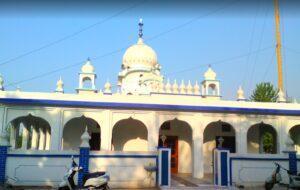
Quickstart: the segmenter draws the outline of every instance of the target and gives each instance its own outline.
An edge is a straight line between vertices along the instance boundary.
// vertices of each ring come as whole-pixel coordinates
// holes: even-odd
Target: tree
[[[273,135],[271,133],[267,132],[262,136],[263,146],[263,148],[265,153],[273,153],[273,148],[274,150],[273,144],[274,140],[273,142]]]
[[[254,89],[253,93],[250,98],[252,101],[261,102],[276,102],[278,97],[278,89],[275,88],[271,83],[267,82],[265,82],[257,84],[255,90]]]

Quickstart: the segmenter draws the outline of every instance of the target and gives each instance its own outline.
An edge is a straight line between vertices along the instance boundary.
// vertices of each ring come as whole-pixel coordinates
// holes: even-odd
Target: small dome
[[[94,67],[91,63],[91,62],[89,58],[83,66],[82,65],[81,72],[84,73],[94,73]]]
[[[216,78],[216,73],[212,70],[210,66],[209,67],[207,71],[206,71],[204,75],[206,81],[207,80],[215,80]]]
[[[137,44],[130,46],[126,51],[123,57],[123,65],[125,68],[130,67],[140,66],[151,67],[155,67],[157,64],[157,56],[155,52],[152,48],[145,44],[144,43],[142,38],[139,38]]]

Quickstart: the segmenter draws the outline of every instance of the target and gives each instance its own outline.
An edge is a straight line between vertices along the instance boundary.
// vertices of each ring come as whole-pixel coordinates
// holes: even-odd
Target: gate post
[[[6,135],[1,133],[0,131],[0,185],[3,185],[5,183],[6,179],[6,168],[7,154],[9,146],[8,141],[7,143]]]
[[[288,135],[285,142],[286,146],[286,150],[284,151],[283,152],[283,153],[287,153],[288,154],[289,164],[289,170],[293,175],[297,175],[297,152],[295,151],[294,142],[289,135]]]
[[[222,149],[218,148],[217,147],[214,151],[214,165],[213,172],[214,180],[214,184],[218,186],[229,186],[230,177],[230,173],[229,157],[230,153],[229,150]]]
[[[289,160],[289,168],[290,172],[294,175],[297,175],[297,158],[296,151],[290,151],[288,152]]]
[[[82,172],[81,170],[78,174],[78,185],[81,186],[83,185],[83,176],[89,172],[89,158],[90,148],[89,141],[91,138],[89,134],[88,135],[87,126],[85,130],[85,131],[81,137],[82,142],[79,148],[79,166],[82,167]]]
[[[158,151],[158,182],[159,186],[170,187],[171,183],[171,150],[168,148],[159,148]]]

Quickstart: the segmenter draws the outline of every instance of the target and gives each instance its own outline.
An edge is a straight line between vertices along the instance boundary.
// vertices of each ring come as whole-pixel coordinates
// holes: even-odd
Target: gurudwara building
[[[81,141],[81,137],[86,127],[91,137],[89,142],[91,151],[116,152],[147,152],[156,151],[158,146],[171,147],[171,173],[189,173],[196,178],[201,178],[207,173],[212,173],[212,152],[215,147],[221,147],[229,149],[231,153],[241,155],[264,154],[281,154],[286,148],[288,142],[293,141],[295,149],[300,153],[300,104],[294,103],[286,103],[284,95],[281,91],[277,103],[263,103],[247,101],[241,88],[233,87],[237,89],[237,96],[233,101],[222,100],[221,91],[221,84],[211,66],[209,67],[202,77],[198,77],[201,82],[187,80],[183,81],[172,81],[166,80],[167,76],[163,76],[156,52],[143,41],[142,23],[140,23],[139,36],[136,43],[131,46],[125,51],[118,76],[118,90],[112,92],[112,84],[106,81],[103,90],[98,90],[96,84],[97,74],[91,60],[87,60],[83,65],[78,75],[79,84],[75,94],[64,93],[64,84],[62,78],[58,80],[54,91],[48,93],[17,91],[7,91],[3,88],[4,80],[1,76],[0,109],[1,132],[7,135],[12,150],[41,152],[46,151],[70,151],[78,149]],[[266,142],[266,138],[270,141]]]

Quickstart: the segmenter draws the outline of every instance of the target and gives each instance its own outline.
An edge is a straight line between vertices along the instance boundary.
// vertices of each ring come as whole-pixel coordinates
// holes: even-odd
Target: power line
[[[269,7],[265,8],[267,9],[265,13],[265,18],[264,18],[262,30],[261,35],[259,40],[258,49],[260,49],[263,39],[264,35],[266,22],[269,10]],[[255,57],[252,69],[250,74],[249,83],[249,90],[251,89],[252,83],[254,81],[252,81],[256,66],[258,57],[258,54],[256,54]]]
[[[0,62],[0,66],[2,66],[11,62],[15,61],[32,54],[40,51],[47,48],[60,43],[73,37],[79,35],[79,34],[91,29],[110,20],[115,17],[124,13],[142,4],[146,1],[142,1],[142,2],[135,4],[120,11],[102,20],[92,24],[77,31],[51,42],[37,48],[24,53],[10,59],[1,63]]]
[[[284,45],[283,44],[283,48],[291,52],[295,53],[300,54],[300,51],[286,46]]]
[[[256,26],[257,18],[259,10],[260,6],[259,8],[260,3],[259,2],[261,1],[258,1],[258,3],[254,19],[254,23],[253,23],[251,35],[250,39],[250,43],[249,52],[253,51],[252,50],[254,35]],[[248,66],[250,58],[251,53],[250,55],[249,53],[249,57],[248,55],[246,62],[244,75],[243,79],[242,86],[245,87],[245,83],[247,76]]]
[[[181,28],[186,26],[200,19],[222,10],[241,0],[234,0],[236,1],[232,1],[231,3],[224,6],[218,8],[206,14],[196,17],[193,18],[184,23],[177,25],[167,30],[157,34],[149,38],[145,39],[145,41],[151,41],[156,39],[166,34],[174,31]],[[86,60],[81,60],[83,61],[80,61],[70,65],[68,65],[64,67],[40,74],[26,79],[15,82],[10,83],[4,87],[7,87],[19,84],[33,80],[47,76],[58,72],[64,70],[74,67],[83,63]],[[93,60],[99,59],[101,58],[115,54],[120,52],[128,48],[128,46],[122,48],[120,48],[116,50],[109,52],[105,54],[93,57],[90,58]]]
[[[274,51],[271,57],[271,59],[268,65],[267,66],[265,71],[262,77],[262,80],[260,81],[264,82],[265,79],[268,74],[269,70],[270,70],[270,66],[273,64],[274,60],[276,54],[275,51]]]
[[[207,65],[216,65],[226,63],[226,62],[241,58],[248,56],[252,54],[255,54],[269,49],[274,48],[273,44],[272,46],[270,46],[254,51],[243,54],[236,56],[228,58],[221,60],[208,63],[199,65],[197,66],[182,70],[170,73],[167,73],[167,75],[170,75],[182,73],[190,71],[201,68],[202,67],[207,67]]]

